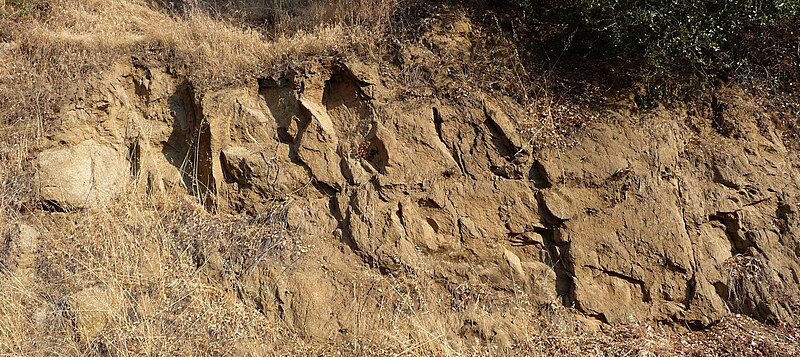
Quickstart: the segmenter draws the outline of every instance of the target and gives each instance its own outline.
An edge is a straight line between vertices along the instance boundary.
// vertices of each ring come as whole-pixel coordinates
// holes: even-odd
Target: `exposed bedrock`
[[[603,112],[600,120],[575,133],[575,146],[538,148],[519,129],[525,113],[513,102],[477,94],[446,100],[428,96],[400,100],[391,83],[363,64],[336,63],[255,80],[247,86],[203,93],[163,69],[120,66],[87,92],[84,102],[68,105],[63,112],[64,127],[38,159],[42,200],[60,207],[103,205],[131,183],[145,187],[147,193],[192,194],[211,211],[238,211],[255,215],[290,199],[300,208],[286,217],[310,239],[335,238],[343,251],[384,274],[430,274],[442,281],[476,273],[498,290],[523,289],[535,304],[561,303],[608,323],[646,320],[675,321],[702,328],[735,311],[772,322],[793,320],[789,304],[797,299],[800,267],[797,217],[800,186],[797,155],[783,146],[775,129],[754,118],[762,114],[744,104],[728,109],[741,137],[732,140],[714,131],[710,119],[679,109],[659,109],[646,115],[622,109]],[[310,309],[307,303],[279,293],[279,304]],[[333,293],[308,300],[323,307]],[[306,315],[294,310],[284,318],[295,321]],[[74,156],[74,164],[64,165],[62,155]]]

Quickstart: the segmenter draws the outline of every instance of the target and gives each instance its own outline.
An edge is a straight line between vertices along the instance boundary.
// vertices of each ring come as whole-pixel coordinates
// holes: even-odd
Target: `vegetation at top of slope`
[[[552,28],[561,28],[556,37],[573,56],[585,61],[596,61],[602,59],[614,59],[616,65],[632,64],[640,67],[650,75],[669,77],[694,76],[711,81],[748,81],[756,76],[773,82],[782,91],[797,91],[798,72],[797,64],[800,43],[800,2],[793,0],[756,1],[752,0],[714,0],[692,1],[664,0],[655,1],[621,0],[608,1],[578,0],[565,2],[518,0],[526,24],[546,24]]]

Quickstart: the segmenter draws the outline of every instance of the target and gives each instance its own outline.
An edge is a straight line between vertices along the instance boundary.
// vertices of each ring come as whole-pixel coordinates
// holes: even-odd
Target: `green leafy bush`
[[[755,41],[760,36],[752,36],[771,28],[797,26],[800,12],[800,0],[702,0],[696,1],[674,0],[577,0],[568,2],[519,0],[520,6],[536,21],[557,21],[567,25],[569,34],[578,43],[595,54],[643,59],[650,65],[671,70],[688,68],[702,71],[715,70],[726,71],[743,65],[752,57],[758,57],[759,53],[767,49],[760,45],[765,41]]]

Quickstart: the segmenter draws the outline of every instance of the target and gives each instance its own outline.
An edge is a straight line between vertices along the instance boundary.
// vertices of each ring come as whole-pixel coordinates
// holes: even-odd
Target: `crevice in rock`
[[[642,302],[648,303],[652,300],[650,293],[646,287],[644,281],[618,272],[606,269],[589,266],[589,268],[595,269],[609,276],[615,278],[620,279],[632,285],[639,287],[641,295]]]
[[[534,186],[539,189],[543,189],[552,187],[552,183],[550,177],[545,168],[539,160],[535,160],[532,165],[529,171],[528,177],[529,181],[533,182]]]
[[[600,322],[606,325],[610,324],[609,323],[608,320],[604,314],[603,313],[600,313],[596,314],[588,314],[587,316],[591,318],[595,319]]]
[[[313,180],[312,183],[313,187],[317,189],[320,193],[322,193],[327,196],[332,197],[336,195],[339,191],[339,190],[325,182],[317,180]]]
[[[418,206],[424,208],[428,208],[441,209],[442,207],[434,200],[430,198],[422,198],[417,201]]]
[[[696,275],[697,274],[693,273],[691,278],[687,281],[686,288],[685,300],[684,305],[684,309],[688,311],[691,307],[696,294],[697,288],[697,284]]]
[[[398,207],[395,213],[404,231],[406,230],[406,224],[404,210],[402,202],[398,202]]]
[[[366,150],[367,154],[363,157],[375,170],[382,174],[386,174],[386,169],[389,159],[389,154],[383,141],[377,137],[373,137],[366,141]]]
[[[730,300],[730,289],[728,285],[722,282],[717,282],[713,284],[716,294],[724,301],[729,305],[729,308],[731,308],[729,298]]]
[[[718,212],[709,216],[709,221],[713,221],[721,223],[724,227],[725,234],[731,245],[731,255],[744,254],[749,254],[749,248],[752,247],[757,249],[753,243],[742,236],[741,230],[742,228],[738,212]]]
[[[712,95],[711,108],[711,119],[713,128],[720,134],[726,137],[733,137],[736,132],[736,128],[726,117],[726,112],[728,108],[728,104],[719,99],[716,93]]]
[[[547,261],[545,263],[552,268],[556,275],[556,294],[560,299],[561,304],[566,307],[572,307],[575,302],[575,290],[574,269],[569,258],[569,243],[563,244],[558,244],[555,239],[555,230],[553,229],[534,227],[534,232],[541,235],[547,255]]]
[[[434,127],[438,137],[440,141],[441,142],[446,145],[446,143],[443,136],[442,129],[443,119],[438,109],[439,108],[434,107],[432,108],[432,112],[434,123]]]
[[[323,91],[322,102],[329,111],[338,106],[356,107],[361,110],[367,109],[363,102],[371,100],[371,96],[366,94],[363,88],[372,85],[369,83],[361,80],[345,65],[340,64],[332,66],[330,78],[325,82]]]
[[[717,322],[713,322],[709,324],[705,324],[701,321],[697,320],[687,320],[685,323],[686,327],[687,327],[692,331],[696,332],[703,331],[712,327],[717,324],[715,323]]]
[[[791,226],[795,212],[792,207],[792,206],[786,203],[781,200],[775,212],[775,218],[773,221],[773,223],[778,232],[783,235],[789,233],[791,230]]]
[[[338,152],[340,158],[339,163],[339,169],[347,183],[351,185],[355,185],[355,178],[353,173],[348,162],[347,155],[341,152]]]
[[[216,211],[216,184],[212,169],[211,134],[210,126],[204,115],[198,98],[191,84],[187,82],[180,86],[173,96],[170,101],[174,116],[173,130],[168,139],[162,151],[169,163],[178,168],[183,177],[184,184],[190,194],[198,198],[207,210]]]
[[[674,272],[681,274],[687,273],[687,269],[683,267],[677,265],[670,261],[667,261],[665,265],[664,265],[669,271]]]
[[[63,213],[68,212],[71,210],[66,207],[63,206],[59,201],[55,200],[42,200],[41,203],[41,209],[48,212],[54,212]]]
[[[358,248],[351,234],[348,222],[350,221],[352,212],[349,209],[343,210],[338,201],[338,197],[331,195],[328,206],[329,210],[337,222],[337,229],[339,233],[339,240],[354,252],[358,252]]]
[[[495,165],[490,165],[490,171],[494,174],[500,177],[511,180],[519,180],[524,178],[523,173],[518,170],[517,167],[510,165],[499,166]]]
[[[439,225],[433,218],[429,217],[428,216],[425,220],[428,225],[432,228],[434,232],[438,234],[440,229]]]
[[[318,180],[314,174],[312,169],[301,157],[299,151],[303,139],[313,119],[312,113],[306,108],[298,103],[297,108],[299,112],[299,116],[295,117],[297,126],[297,132],[289,146],[289,151],[288,155],[291,162],[296,165],[300,166],[305,170],[313,185],[318,191],[328,196],[334,195],[340,190],[329,183]]]
[[[280,82],[271,78],[262,78],[258,80],[258,91],[261,96],[272,113],[277,125],[276,136],[279,142],[286,144],[290,144],[294,142],[298,124],[293,115],[298,105],[295,91],[283,80]]]
[[[513,162],[515,154],[518,150],[504,132],[485,109],[485,119],[484,123],[489,131],[491,139],[496,151],[508,161]]]
[[[245,159],[234,163],[234,158],[227,157],[224,149],[220,154],[221,169],[223,176],[223,180],[227,183],[235,183],[241,185],[248,185],[249,180],[253,176],[253,172]]]
[[[443,118],[437,107],[432,107],[432,112],[435,130],[437,134],[439,140],[447,149],[450,155],[459,168],[462,173],[466,172],[465,171],[465,166],[462,159],[457,153],[455,149],[450,147],[444,137],[443,132],[442,126],[444,122]]]

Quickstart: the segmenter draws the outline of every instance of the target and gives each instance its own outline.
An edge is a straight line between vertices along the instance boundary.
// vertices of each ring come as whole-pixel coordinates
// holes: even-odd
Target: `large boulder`
[[[41,152],[38,157],[37,164],[36,182],[39,189],[40,200],[47,207],[59,210],[67,210],[99,207],[104,205],[114,198],[120,188],[130,180],[130,164],[126,151],[109,146],[101,144],[93,140],[86,140],[72,147],[51,149]]]

